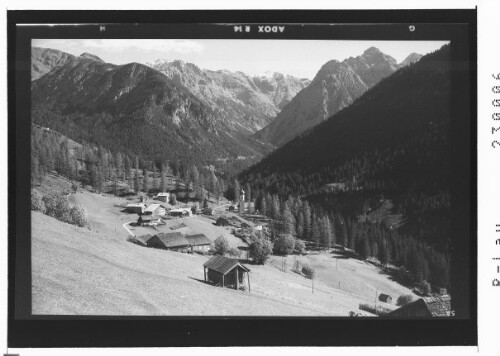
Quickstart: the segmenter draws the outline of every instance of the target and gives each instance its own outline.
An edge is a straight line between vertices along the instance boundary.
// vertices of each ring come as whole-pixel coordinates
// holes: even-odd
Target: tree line
[[[297,197],[288,196],[286,199],[260,191],[256,195],[256,210],[270,218],[270,239],[274,244],[275,252],[283,254],[301,250],[294,239],[306,240],[318,249],[328,249],[335,246],[354,251],[360,258],[365,259],[376,258],[384,267],[390,264],[398,267],[396,277],[405,283],[410,285],[425,281],[431,283],[435,288],[444,287],[449,288],[450,268],[450,259],[448,254],[439,251],[430,245],[409,235],[402,234],[396,229],[389,229],[382,221],[376,222],[360,221],[361,219],[345,215],[338,211],[328,210]]]
[[[199,168],[195,165],[190,166],[179,160],[171,161],[145,160],[137,156],[132,156],[119,152],[113,152],[100,146],[94,147],[74,142],[59,134],[36,126],[32,126],[31,143],[31,178],[34,185],[42,182],[47,173],[54,172],[64,176],[73,181],[80,182],[83,187],[90,186],[95,192],[110,191],[117,195],[130,193],[172,191],[180,195],[194,192],[194,198],[200,201],[207,199],[220,199],[227,193],[228,184],[222,175],[218,175],[213,167],[204,167]]]

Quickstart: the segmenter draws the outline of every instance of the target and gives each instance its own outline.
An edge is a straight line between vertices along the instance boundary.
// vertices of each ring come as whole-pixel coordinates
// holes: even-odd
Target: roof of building
[[[429,313],[433,317],[447,317],[451,315],[451,299],[449,295],[445,296],[437,297],[427,297],[421,298],[415,301],[395,310],[388,314],[388,316],[398,316],[402,315],[409,310],[413,310],[421,308],[425,308]]]
[[[155,236],[168,248],[180,247],[189,246],[190,242],[179,232],[173,232],[171,233],[160,233],[156,235]]]
[[[144,221],[159,220],[160,218],[159,216],[153,215],[149,214],[151,215],[141,215],[139,218],[140,221]]]
[[[238,260],[233,259],[222,256],[214,256],[203,265],[205,267],[225,275],[232,270],[237,266],[241,267],[243,269],[248,272],[251,270],[249,269],[238,262]]]
[[[169,196],[170,193],[166,192],[161,192],[157,194],[158,197],[163,196]]]
[[[175,208],[177,209],[173,209],[168,212],[172,213],[176,213],[191,212],[191,208]]]
[[[149,234],[145,234],[147,235],[136,236],[135,239],[136,240],[141,243],[145,245],[147,244],[147,243],[153,236]]]
[[[213,242],[211,240],[207,238],[208,237],[203,234],[197,234],[193,235],[187,235],[186,238],[191,244],[195,246],[205,245],[209,245]]]
[[[162,206],[159,205],[161,204],[150,204],[145,210],[145,212],[153,212]]]
[[[424,297],[423,300],[427,308],[433,317],[443,317],[450,316],[451,308],[451,298],[448,296],[443,296],[439,297]]]
[[[127,204],[127,207],[145,207],[145,204],[141,203],[131,203]]]

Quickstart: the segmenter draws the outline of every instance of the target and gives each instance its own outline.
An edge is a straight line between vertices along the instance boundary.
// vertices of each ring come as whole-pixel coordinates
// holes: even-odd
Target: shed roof
[[[126,207],[128,208],[131,207],[145,207],[145,204],[141,203],[128,203]]]
[[[423,300],[427,308],[433,317],[443,317],[450,316],[451,306],[451,298],[448,296],[444,296],[440,297],[424,297]]]
[[[147,243],[153,236],[149,234],[145,234],[147,235],[136,236],[135,239],[136,240],[141,243],[145,245],[147,244]]]
[[[205,267],[225,275],[236,267],[239,266],[247,272],[251,270],[241,264],[237,260],[221,256],[214,256],[203,265]]]
[[[157,209],[160,208],[160,204],[150,204],[145,210],[145,212],[153,212]]]
[[[174,232],[170,233],[160,233],[156,235],[155,236],[163,243],[166,248],[171,248],[189,246],[190,242],[179,232]]]
[[[412,311],[417,310],[427,310],[431,317],[447,317],[451,315],[451,298],[448,296],[442,296],[440,297],[427,297],[421,298],[400,308],[395,310],[388,314],[389,317],[394,316],[400,316]]]
[[[204,245],[209,245],[211,244],[211,240],[207,238],[204,234],[197,234],[193,235],[190,235],[186,236],[186,238],[191,244],[195,246]]]
[[[158,216],[154,215],[141,215],[139,218],[140,221],[146,221],[157,220],[162,219]]]

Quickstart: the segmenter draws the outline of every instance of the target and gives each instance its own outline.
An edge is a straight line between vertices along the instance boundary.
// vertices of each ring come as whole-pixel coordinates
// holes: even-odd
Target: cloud
[[[79,48],[85,51],[100,50],[117,52],[118,51],[125,51],[134,49],[144,51],[160,51],[166,53],[182,54],[195,53],[199,53],[203,51],[204,47],[201,43],[191,40],[167,39],[81,39],[70,39],[66,40],[60,39],[54,39],[52,40],[34,40],[38,42],[34,45],[42,45],[45,47],[59,48],[63,47],[68,48]]]

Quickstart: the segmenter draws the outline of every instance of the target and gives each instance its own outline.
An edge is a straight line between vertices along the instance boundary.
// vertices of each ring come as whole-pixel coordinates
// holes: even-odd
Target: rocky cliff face
[[[393,58],[383,53],[375,47],[371,47],[358,57],[351,57],[341,62],[333,60],[324,64],[308,87],[299,92],[268,126],[255,134],[256,139],[278,146],[282,145],[301,133],[318,124],[349,105],[377,83],[403,66],[419,59],[418,55],[411,55],[400,64]]]
[[[284,106],[289,103],[295,95],[309,84],[309,80],[296,78],[278,73],[268,75],[252,77],[241,72],[232,72],[225,70],[213,71],[201,69],[194,64],[177,61],[158,60],[147,65],[158,70],[176,83],[185,87],[202,102],[212,109],[219,120],[224,121],[225,125],[239,132],[249,135],[261,129],[274,119]]]

